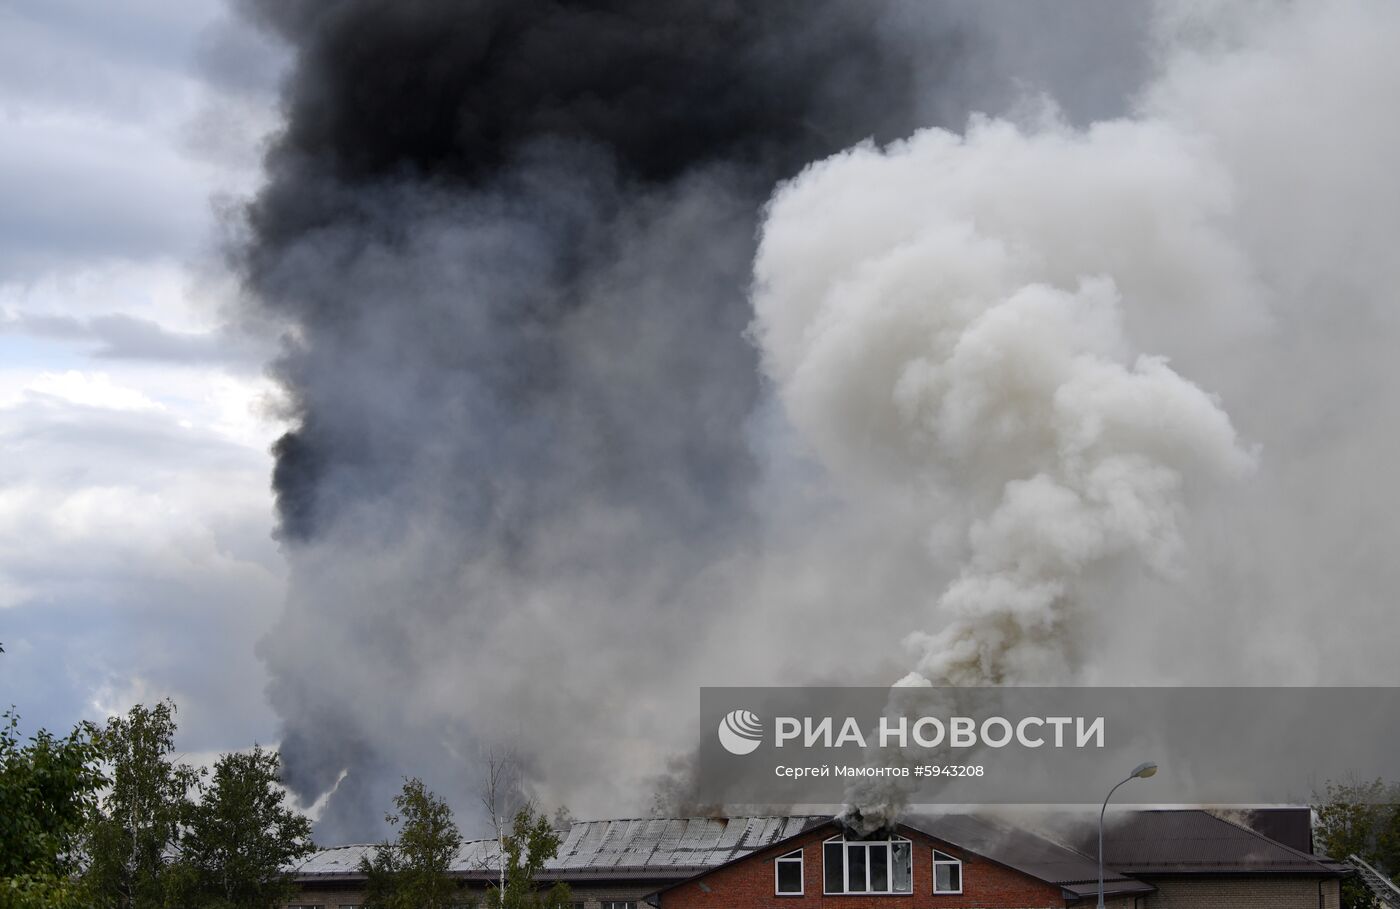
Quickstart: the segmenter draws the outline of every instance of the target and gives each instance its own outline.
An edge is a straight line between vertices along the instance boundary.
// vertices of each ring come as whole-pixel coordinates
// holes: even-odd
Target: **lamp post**
[[[1136,767],[1129,776],[1110,789],[1101,809],[1098,831],[1098,870],[1099,874],[1098,885],[1098,909],[1104,909],[1104,852],[1103,848],[1104,820],[1107,805],[1113,794],[1120,787],[1133,779],[1140,778],[1146,779],[1156,774],[1158,768],[1155,762],[1145,762]]]

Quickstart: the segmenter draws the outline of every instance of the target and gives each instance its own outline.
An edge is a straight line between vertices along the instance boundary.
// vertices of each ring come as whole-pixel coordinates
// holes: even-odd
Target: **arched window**
[[[824,892],[828,894],[860,893],[869,894],[903,894],[912,892],[912,843],[907,839],[898,837],[872,840],[851,840],[838,836],[825,841],[823,845],[823,870]]]
[[[962,862],[953,856],[937,850],[933,850],[933,866],[934,894],[962,894]]]
[[[804,891],[803,884],[803,851],[799,849],[778,857],[775,861],[775,894],[780,895],[802,895]]]

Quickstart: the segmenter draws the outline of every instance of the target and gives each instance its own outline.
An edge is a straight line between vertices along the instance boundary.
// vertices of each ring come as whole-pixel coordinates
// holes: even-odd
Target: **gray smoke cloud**
[[[296,427],[278,444],[275,483],[292,586],[284,619],[263,645],[290,783],[305,800],[325,800],[318,834],[327,841],[372,837],[401,774],[421,774],[469,817],[484,749],[515,747],[531,794],[590,816],[645,810],[654,778],[690,749],[696,685],[769,683],[1385,681],[1384,634],[1354,640],[1347,627],[1394,627],[1383,595],[1395,570],[1376,541],[1393,520],[1386,469],[1397,447],[1385,424],[1397,373],[1389,363],[1395,184],[1379,153],[1395,135],[1392,62],[1379,51],[1395,17],[1380,7],[1161,7],[1152,18],[1118,3],[1057,6],[1055,16],[1006,5],[795,3],[761,4],[345,3],[249,3],[247,12],[291,47],[284,130],[266,158],[267,185],[249,208],[238,258],[255,314],[286,325],[277,371]],[[1319,628],[1320,599],[1344,618]]]
[[[957,558],[957,572],[927,594],[924,628],[905,637],[913,668],[900,685],[1080,683],[1396,683],[1396,664],[1375,641],[1394,641],[1398,619],[1384,601],[1396,573],[1365,537],[1392,529],[1395,367],[1381,351],[1394,345],[1397,265],[1385,239],[1396,236],[1399,183],[1386,156],[1400,128],[1394,43],[1400,18],[1388,3],[1331,5],[1164,6],[1157,17],[1160,69],[1129,115],[1073,127],[1050,104],[1017,120],[976,117],[962,134],[933,128],[886,147],[866,144],[812,166],[774,197],[756,263],[755,332],[786,413],[838,483],[892,487],[921,500],[932,558]],[[876,828],[901,811],[907,793],[877,785],[851,792],[850,816]]]
[[[745,297],[759,208],[774,184],[809,160],[869,135],[891,138],[916,126],[922,84],[959,58],[959,33],[897,4],[728,3],[346,2],[248,3],[247,13],[289,44],[296,60],[285,90],[286,127],[266,157],[267,185],[249,207],[238,262],[257,313],[287,325],[276,373],[289,395],[295,428],[278,443],[274,478],[291,587],[285,618],[263,644],[290,785],[307,801],[327,797],[318,833],[329,840],[373,836],[400,774],[416,773],[469,811],[483,747],[515,747],[539,798],[603,812],[647,801],[640,785],[676,747],[679,694],[695,681],[687,657],[735,595],[732,567],[758,539],[752,493],[760,473],[749,430],[760,389]]]

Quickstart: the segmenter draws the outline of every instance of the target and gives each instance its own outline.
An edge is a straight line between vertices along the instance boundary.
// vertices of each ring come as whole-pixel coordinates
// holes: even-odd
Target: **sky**
[[[218,264],[227,204],[255,186],[260,146],[275,122],[275,84],[281,63],[273,49],[229,24],[224,5],[208,0],[98,4],[70,0],[0,1],[0,362],[0,644],[0,701],[17,706],[25,728],[62,729],[168,695],[181,705],[179,747],[191,753],[223,751],[274,740],[277,726],[262,694],[266,676],[255,650],[284,597],[284,568],[273,538],[269,445],[281,430],[274,387],[262,373],[271,345],[252,329],[235,332],[225,324],[233,288]]]

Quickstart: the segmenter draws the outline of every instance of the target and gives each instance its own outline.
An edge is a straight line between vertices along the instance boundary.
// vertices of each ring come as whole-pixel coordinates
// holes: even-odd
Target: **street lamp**
[[[1107,805],[1113,794],[1120,787],[1133,779],[1139,778],[1146,779],[1156,774],[1158,767],[1155,762],[1144,762],[1135,768],[1130,775],[1111,789],[1105,799],[1100,813],[1098,833],[1098,862],[1099,866],[1098,893],[1098,909],[1104,909],[1104,853],[1103,849],[1104,817]]]

